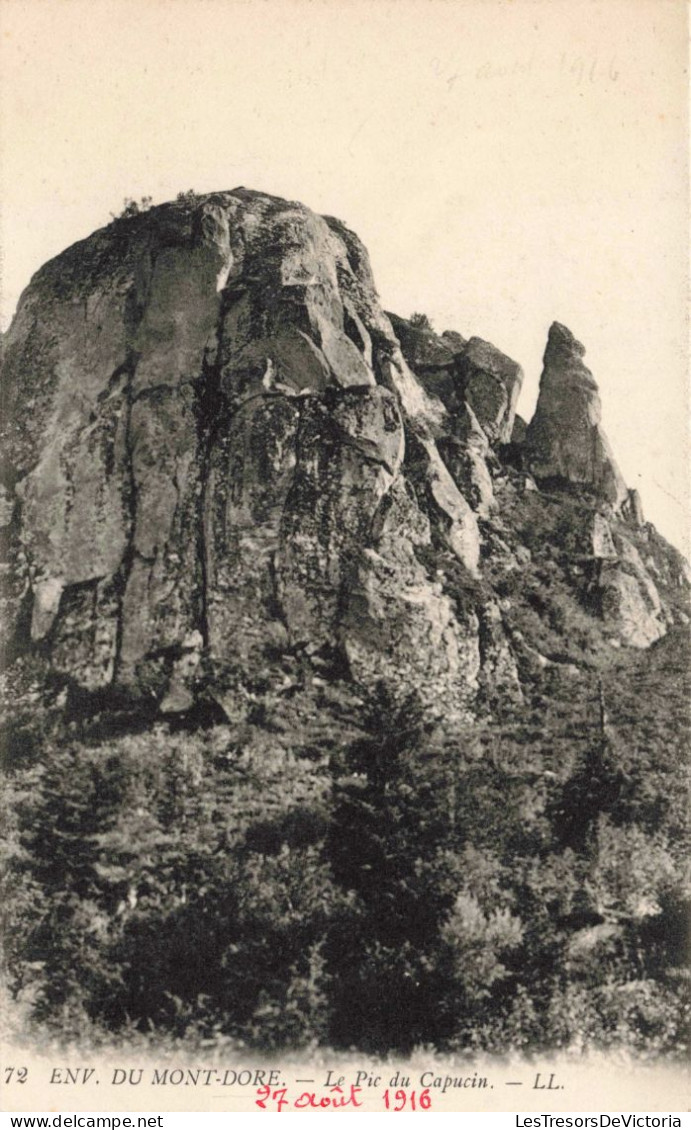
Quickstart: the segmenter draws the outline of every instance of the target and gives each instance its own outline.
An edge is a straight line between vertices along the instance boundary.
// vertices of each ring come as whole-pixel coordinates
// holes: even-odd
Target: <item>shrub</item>
[[[178,192],[176,198],[176,202],[188,206],[194,206],[197,202],[199,198],[198,194],[192,188],[187,190]]]
[[[121,220],[130,219],[151,209],[154,199],[150,196],[144,196],[138,201],[133,198],[126,197],[121,210],[119,214],[111,213],[111,220]]]
[[[430,319],[425,313],[415,312],[410,316],[409,320],[411,327],[419,330],[432,331],[433,327]]]

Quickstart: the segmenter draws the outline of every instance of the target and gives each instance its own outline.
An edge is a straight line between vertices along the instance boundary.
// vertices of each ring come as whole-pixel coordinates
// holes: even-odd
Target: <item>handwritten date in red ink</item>
[[[394,1091],[387,1089],[384,1093],[384,1102],[386,1110],[397,1112],[405,1110],[412,1111],[421,1110],[425,1111],[431,1109],[431,1098],[429,1089],[425,1089],[421,1092],[398,1089]]]
[[[363,1106],[361,1099],[362,1087],[352,1084],[347,1088],[336,1085],[324,1092],[312,1091],[303,1091],[294,1100],[288,1093],[288,1087],[274,1088],[267,1085],[260,1087],[257,1091],[256,1106],[265,1111],[279,1113],[285,1109],[357,1109]],[[391,1112],[430,1110],[432,1105],[429,1088],[420,1092],[401,1089],[395,1090],[386,1089],[382,1096],[384,1109]]]
[[[280,1113],[284,1108],[295,1109],[340,1109],[348,1107],[358,1108],[363,1105],[358,1096],[361,1092],[362,1088],[351,1085],[349,1089],[345,1091],[339,1086],[332,1087],[327,1093],[321,1094],[310,1091],[304,1091],[294,1100],[288,1096],[287,1087],[273,1089],[268,1086],[260,1087],[257,1091],[257,1098],[254,1103],[261,1109]]]

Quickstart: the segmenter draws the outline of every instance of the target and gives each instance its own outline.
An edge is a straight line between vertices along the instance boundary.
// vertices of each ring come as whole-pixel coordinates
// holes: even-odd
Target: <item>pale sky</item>
[[[369,249],[383,307],[404,315],[424,310],[436,326],[489,339],[523,365],[527,377],[518,411],[529,417],[534,404],[548,326],[555,319],[567,324],[587,347],[586,360],[600,385],[604,424],[627,482],[641,490],[645,513],[672,542],[689,550],[688,284],[686,0],[268,0],[0,0],[0,86],[2,242],[2,326],[7,326],[23,288],[39,265],[107,221],[127,196],[151,195],[157,204],[190,187],[202,193],[244,185],[303,202],[317,211],[338,216],[358,233]]]

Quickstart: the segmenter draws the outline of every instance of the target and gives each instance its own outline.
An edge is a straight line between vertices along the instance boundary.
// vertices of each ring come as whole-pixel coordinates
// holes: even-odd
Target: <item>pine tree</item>
[[[459,882],[459,858],[455,851],[460,845],[449,803],[453,770],[450,757],[435,743],[415,697],[399,706],[381,685],[373,693],[365,715],[365,735],[350,747],[342,765],[334,765],[334,814],[327,847],[335,881],[354,896],[348,910],[335,920],[327,942],[327,959],[332,981],[333,1040],[344,1046],[356,1042],[370,1050],[408,1049],[417,1043],[439,1038],[449,1019],[442,1005],[445,994],[441,957],[441,930],[452,909]]]

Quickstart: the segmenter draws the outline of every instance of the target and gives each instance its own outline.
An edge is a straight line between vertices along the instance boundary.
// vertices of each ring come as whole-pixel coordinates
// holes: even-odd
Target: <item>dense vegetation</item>
[[[413,700],[396,705],[382,687],[330,689],[321,707],[320,741],[305,741],[256,723],[176,729],[161,723],[105,736],[103,722],[75,721],[14,747],[6,793],[5,936],[10,987],[37,1020],[78,1037],[133,1028],[210,1039],[230,1036],[256,1046],[327,1044],[376,1052],[432,1044],[439,1049],[524,1049],[623,1044],[645,1053],[683,1054],[686,1046],[686,922],[686,793],[680,774],[687,739],[689,651],[687,636],[676,631],[648,651],[574,674],[552,668],[532,676],[522,706],[500,709],[466,729],[430,726]]]

